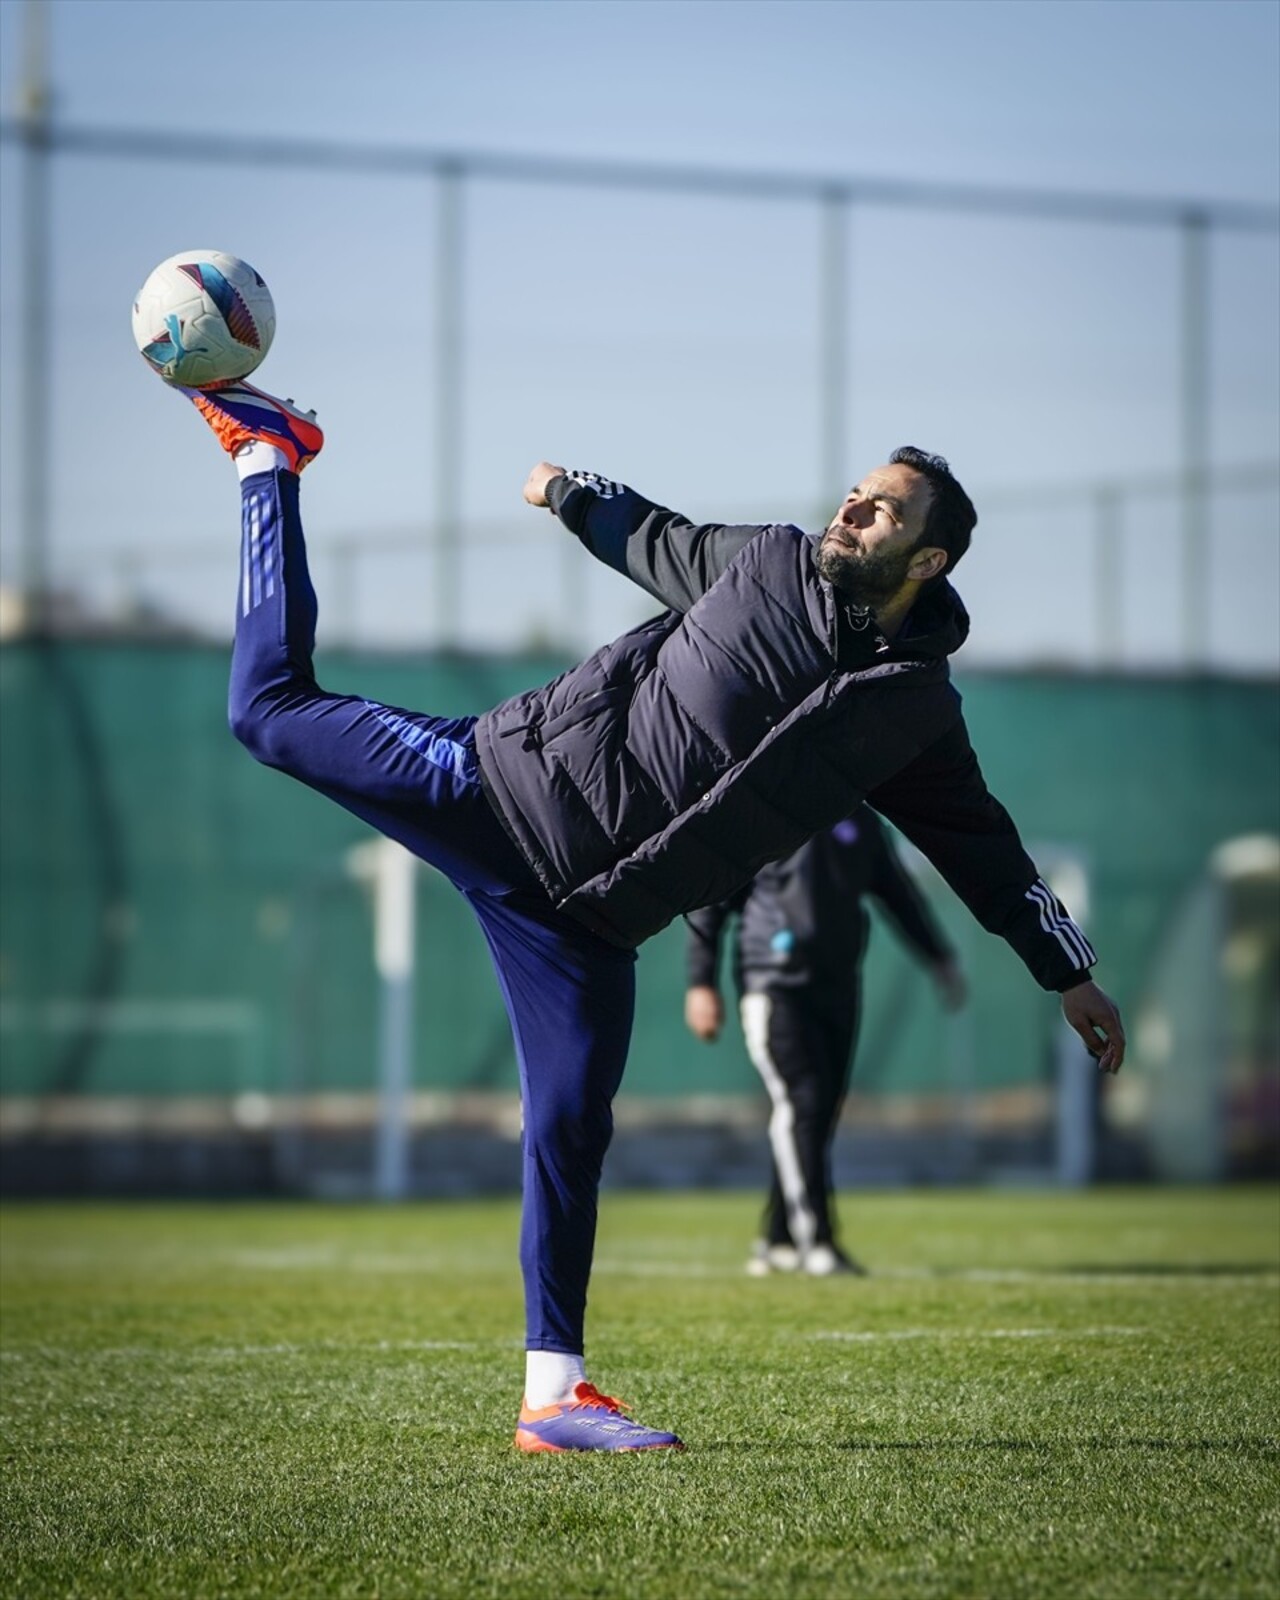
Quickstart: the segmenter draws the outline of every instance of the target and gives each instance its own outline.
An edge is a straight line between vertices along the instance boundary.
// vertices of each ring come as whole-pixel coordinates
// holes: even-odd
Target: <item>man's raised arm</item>
[[[529,505],[548,507],[597,559],[633,580],[665,606],[683,613],[711,586],[742,548],[762,531],[762,525],[693,524],[680,515],[649,501],[624,485],[542,461],[530,473],[522,492]]]

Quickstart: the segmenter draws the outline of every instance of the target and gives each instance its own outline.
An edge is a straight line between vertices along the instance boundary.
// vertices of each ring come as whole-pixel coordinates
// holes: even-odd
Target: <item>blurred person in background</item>
[[[1117,1009],[1089,976],[1095,954],[1031,863],[1006,812],[984,787],[946,664],[967,633],[967,614],[944,576],[968,545],[974,509],[942,459],[907,447],[853,488],[820,538],[788,525],[697,525],[608,479],[541,462],[528,474],[524,500],[550,509],[590,552],[643,587],[667,608],[547,685],[521,693],[477,717],[446,718],[322,690],[312,668],[317,612],[299,510],[300,474],[324,445],[315,417],[246,384],[214,392],[184,389],[238,469],[241,499],[241,563],[228,708],[233,733],[255,757],[319,791],[444,873],[471,904],[487,940],[514,1033],[524,1112],[521,1256],[526,1312],[525,1391],[515,1438],[522,1451],[680,1449],[678,1436],[635,1423],[585,1377],[584,1328],[601,1172],[632,1029],[637,946],[680,915],[721,899],[869,798],[936,866],[985,927],[1005,938],[1044,989],[1061,991],[1064,1014],[1106,1072],[1120,1068],[1125,1042]]]
[[[771,1178],[761,1236],[746,1264],[751,1276],[797,1271],[812,1276],[861,1274],[865,1269],[842,1248],[837,1238],[831,1163],[832,1148],[849,1081],[861,1007],[861,970],[871,926],[864,900],[872,897],[888,915],[905,943],[931,973],[944,1006],[957,1010],[967,991],[956,957],[875,813],[864,805],[780,861],[766,866],[750,884],[729,899],[687,914],[685,1022],[696,1037],[710,1043],[719,1037],[725,1017],[718,972],[724,935],[732,923],[732,965],[746,1047],[770,1097]]]

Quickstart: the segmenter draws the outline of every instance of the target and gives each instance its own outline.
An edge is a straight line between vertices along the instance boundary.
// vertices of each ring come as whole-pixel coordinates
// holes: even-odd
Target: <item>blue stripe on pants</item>
[[[613,948],[555,910],[495,815],[481,788],[474,741],[475,717],[441,718],[322,691],[311,667],[318,607],[308,571],[294,474],[276,473],[251,476],[242,483],[243,546],[229,702],[231,728],[255,756],[331,798],[442,872],[465,894],[484,930],[515,1037],[525,1116],[521,1247],[528,1348],[581,1352],[600,1172],[612,1129],[611,1104],[625,1064],[634,1007],[635,954]],[[449,997],[427,997],[444,1008]]]

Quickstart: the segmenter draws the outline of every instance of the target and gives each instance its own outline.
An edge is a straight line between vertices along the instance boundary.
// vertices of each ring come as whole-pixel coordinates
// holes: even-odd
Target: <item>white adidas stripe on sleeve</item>
[[[625,492],[625,486],[604,478],[597,474],[574,469],[565,474],[575,484],[593,491],[601,499],[610,499],[618,496]]]
[[[1038,879],[1027,892],[1025,897],[1037,906],[1041,928],[1055,937],[1074,965],[1079,968],[1088,968],[1097,961],[1096,955],[1081,929],[1071,918],[1065,908],[1042,879]]]

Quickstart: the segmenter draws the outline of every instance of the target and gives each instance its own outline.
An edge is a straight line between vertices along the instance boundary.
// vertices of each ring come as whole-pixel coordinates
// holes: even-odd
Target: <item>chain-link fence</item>
[[[974,494],[983,521],[961,585],[975,618],[974,660],[1260,670],[1280,660],[1277,434],[1280,429],[1280,253],[1276,210],[1225,203],[899,183],[865,177],[696,170],[221,135],[73,127],[38,103],[0,141],[4,423],[3,573],[11,610],[127,627],[226,632],[235,504],[217,491],[207,442],[130,355],[127,308],[142,275],[186,239],[215,237],[265,269],[279,301],[280,331],[263,380],[318,406],[333,442],[308,481],[308,512],[330,636],[361,645],[493,649],[591,645],[636,617],[636,597],[518,502],[524,471],[541,454],[600,469],[701,520],[786,520],[819,527],[849,482],[903,441],[944,450]]]

